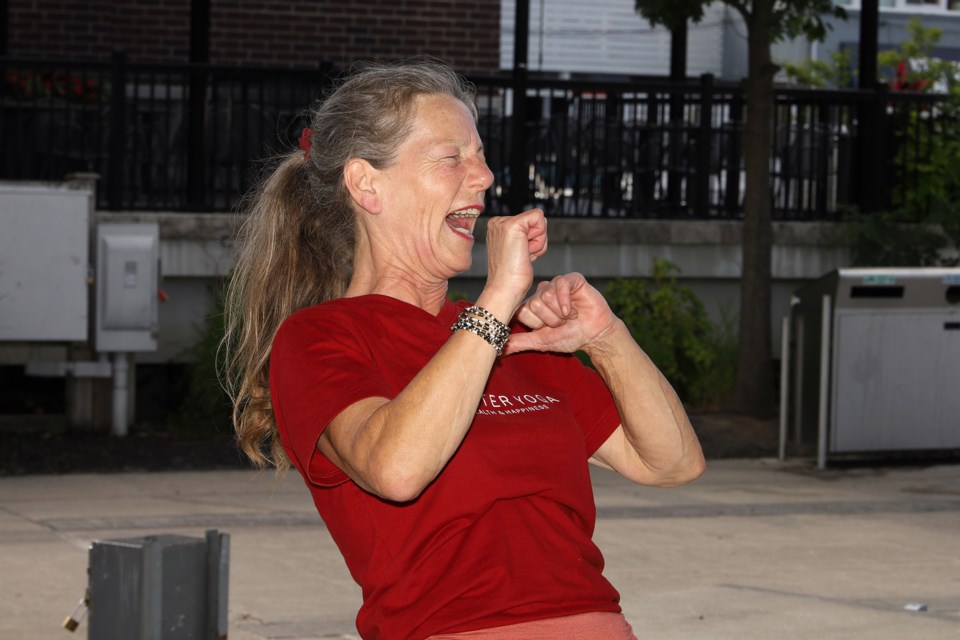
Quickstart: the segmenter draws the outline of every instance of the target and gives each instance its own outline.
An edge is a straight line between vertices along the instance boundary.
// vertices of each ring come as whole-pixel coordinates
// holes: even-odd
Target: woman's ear
[[[376,188],[377,176],[378,172],[368,161],[358,158],[351,158],[344,167],[344,177],[346,186],[354,202],[364,210],[372,214],[377,214],[381,212],[382,208],[381,200]]]

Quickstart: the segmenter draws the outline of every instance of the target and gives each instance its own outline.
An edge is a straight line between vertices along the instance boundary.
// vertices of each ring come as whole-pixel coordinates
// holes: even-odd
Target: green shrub
[[[698,409],[720,410],[728,407],[732,397],[736,377],[739,343],[737,335],[737,317],[735,313],[722,312],[720,324],[712,324],[707,340],[712,346],[715,355],[712,361],[698,372],[691,390],[689,402],[692,407]]]
[[[224,314],[221,296],[217,296],[218,303],[203,326],[198,327],[198,340],[189,350],[191,362],[184,378],[180,404],[174,412],[168,426],[169,432],[196,436],[232,432],[231,419],[231,404],[218,376],[218,351],[224,332]]]
[[[913,222],[914,215],[901,209],[893,211],[884,211],[868,214],[855,213],[848,217],[848,224],[844,233],[845,241],[850,248],[852,266],[865,267],[912,267],[935,266],[942,264],[941,251],[949,248],[949,241],[934,225]]]
[[[676,283],[677,266],[665,260],[655,260],[652,280],[620,279],[611,282],[603,293],[614,313],[624,321],[636,341],[672,384],[685,404],[697,408],[717,408],[726,402],[733,388],[737,345],[730,321],[719,327],[712,324],[701,301],[692,290]]]

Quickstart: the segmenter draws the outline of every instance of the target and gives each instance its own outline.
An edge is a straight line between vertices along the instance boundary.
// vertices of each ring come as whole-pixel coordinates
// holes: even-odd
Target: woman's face
[[[415,113],[411,135],[400,145],[394,164],[380,172],[379,192],[382,206],[379,216],[380,241],[388,243],[392,264],[420,278],[447,279],[470,268],[475,222],[482,211],[485,192],[493,182],[493,176],[486,164],[480,139],[470,112],[462,102],[450,95],[423,95],[415,98]]]

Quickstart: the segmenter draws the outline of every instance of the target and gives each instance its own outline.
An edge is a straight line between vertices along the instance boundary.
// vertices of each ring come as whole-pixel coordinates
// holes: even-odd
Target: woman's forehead
[[[418,96],[413,121],[413,129],[411,138],[422,144],[435,144],[452,143],[460,145],[467,145],[479,138],[472,115],[466,105],[453,96],[443,95]]]

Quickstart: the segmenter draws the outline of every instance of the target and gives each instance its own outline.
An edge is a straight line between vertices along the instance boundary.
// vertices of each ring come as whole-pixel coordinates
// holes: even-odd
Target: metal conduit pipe
[[[128,361],[128,354],[124,352],[115,352],[113,358],[112,431],[115,436],[126,436],[128,431],[127,416],[127,379],[129,366]]]

